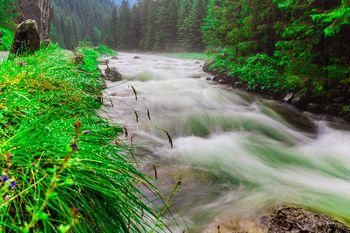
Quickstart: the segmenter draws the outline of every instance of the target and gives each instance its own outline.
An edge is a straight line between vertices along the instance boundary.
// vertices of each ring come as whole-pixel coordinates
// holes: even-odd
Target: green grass
[[[106,120],[100,118],[95,111],[101,107],[101,89],[98,79],[100,75],[96,68],[97,64],[96,60],[100,54],[97,49],[81,48],[78,52],[84,54],[84,64],[78,65],[74,64],[73,53],[62,50],[55,45],[51,45],[47,48],[43,48],[32,56],[21,57],[6,61],[0,65],[0,164],[2,171],[0,206],[0,232],[146,232],[147,225],[145,221],[153,218],[152,210],[141,201],[143,197],[138,185],[150,185],[144,175],[137,170],[130,161],[127,147],[115,140],[122,131],[120,127],[109,126]]]
[[[3,33],[2,41],[2,45],[0,45],[0,51],[5,51],[10,50],[11,45],[13,40],[14,35],[13,31],[6,28],[0,26],[0,31],[4,32]]]
[[[117,52],[111,49],[105,45],[103,44],[99,44],[96,48],[97,51],[101,54],[105,55],[109,55],[114,56],[112,55],[117,55]]]
[[[211,58],[211,56],[205,53],[198,53],[192,52],[194,53],[167,53],[163,55],[174,58],[184,59],[201,60],[207,60]]]

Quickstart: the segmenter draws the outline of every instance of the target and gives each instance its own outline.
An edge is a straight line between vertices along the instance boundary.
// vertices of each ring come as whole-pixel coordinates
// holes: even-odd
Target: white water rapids
[[[128,143],[132,143],[142,164],[142,169],[153,176],[153,164],[156,168],[158,179],[155,183],[165,194],[169,193],[181,178],[182,186],[171,201],[172,214],[178,224],[169,224],[174,232],[203,232],[217,221],[232,216],[247,217],[256,216],[279,204],[292,203],[326,213],[342,220],[350,221],[350,133],[348,125],[334,121],[328,121],[301,113],[288,106],[214,83],[205,79],[211,75],[202,72],[203,61],[170,58],[159,55],[120,53],[117,59],[110,59],[110,66],[116,66],[125,80],[116,83],[109,82],[104,94],[104,106],[100,113],[113,124],[125,125],[128,132]],[[134,90],[138,93],[136,102]]]

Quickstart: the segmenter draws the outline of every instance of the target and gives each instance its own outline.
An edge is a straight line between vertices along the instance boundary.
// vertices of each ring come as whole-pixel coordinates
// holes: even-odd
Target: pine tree
[[[118,28],[120,33],[119,34],[119,42],[120,48],[124,49],[128,49],[130,46],[130,37],[131,33],[130,28],[130,21],[131,17],[130,12],[130,5],[128,0],[123,0],[121,5],[120,8],[119,21]]]
[[[117,48],[118,44],[118,16],[117,7],[115,6],[114,5],[110,21],[109,32],[108,37],[108,45],[112,47],[113,48]]]

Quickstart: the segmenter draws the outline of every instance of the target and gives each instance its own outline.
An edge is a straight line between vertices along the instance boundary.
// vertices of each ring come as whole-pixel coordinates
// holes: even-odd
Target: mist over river
[[[140,168],[154,178],[154,166],[157,171],[156,185],[166,196],[181,181],[180,189],[171,201],[172,211],[165,214],[170,220],[173,216],[178,224],[170,223],[169,227],[175,232],[202,232],[226,218],[254,218],[267,212],[269,208],[282,204],[295,204],[330,215],[344,221],[350,221],[350,137],[349,126],[335,120],[327,121],[308,114],[301,113],[289,106],[261,98],[239,90],[235,90],[207,80],[210,75],[202,71],[203,61],[170,58],[159,55],[120,53],[117,59],[110,59],[110,66],[116,67],[125,80],[118,82],[108,82],[108,86],[104,93],[104,106],[99,113],[108,119],[111,124],[124,124],[128,133],[127,143],[136,149],[137,158],[141,163]],[[159,201],[153,201],[161,205]]]

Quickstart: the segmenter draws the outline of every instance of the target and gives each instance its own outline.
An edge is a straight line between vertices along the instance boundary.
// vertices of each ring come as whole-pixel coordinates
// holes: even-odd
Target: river
[[[110,123],[124,125],[127,130],[127,141],[136,151],[140,169],[146,172],[152,177],[157,176],[155,183],[165,195],[169,195],[180,181],[182,185],[171,200],[172,212],[165,215],[170,219],[175,218],[177,223],[168,222],[173,232],[217,232],[216,227],[230,219],[231,226],[223,226],[221,232],[232,232],[236,229],[249,231],[255,227],[254,223],[258,217],[268,212],[270,208],[280,204],[296,204],[322,212],[343,220],[350,221],[350,135],[349,126],[337,120],[328,120],[305,113],[301,113],[289,106],[224,86],[207,80],[210,75],[202,71],[203,61],[171,58],[159,55],[120,53],[117,59],[110,59],[110,66],[116,66],[125,80],[113,83],[109,82],[104,94],[104,107],[99,113],[108,119]]]

